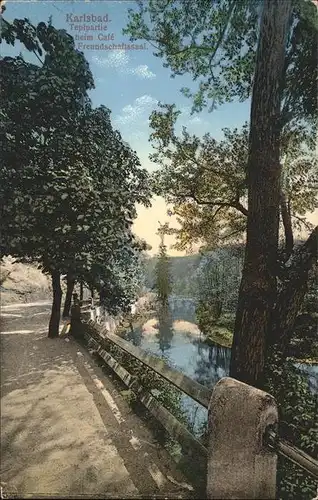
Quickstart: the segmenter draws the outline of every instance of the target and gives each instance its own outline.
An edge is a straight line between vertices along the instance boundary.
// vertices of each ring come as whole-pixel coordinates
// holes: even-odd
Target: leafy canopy
[[[198,82],[196,91],[189,88],[182,88],[183,94],[192,99],[193,111],[200,111],[208,105],[211,111],[218,105],[236,99],[243,101],[250,97],[253,81],[256,49],[259,33],[262,0],[219,0],[215,1],[205,0],[192,1],[150,0],[146,2],[138,1],[139,8],[137,12],[133,9],[129,9],[129,22],[123,32],[130,35],[132,41],[140,39],[146,40],[157,50],[153,53],[164,60],[163,66],[171,69],[171,76],[190,74],[195,82]],[[282,125],[292,121],[296,123],[301,119],[316,120],[317,46],[316,42],[318,22],[317,12],[313,3],[305,0],[294,0],[292,20],[290,25],[286,58],[286,75],[283,84]]]
[[[3,35],[6,42],[13,44],[19,39],[37,58],[37,64],[26,62],[21,56],[1,59],[1,122],[0,135],[3,151],[0,173],[1,195],[5,202],[2,216],[3,232],[1,243],[1,253],[28,257],[41,263],[44,270],[71,274],[90,283],[99,279],[99,275],[112,276],[119,291],[124,288],[124,282],[116,266],[131,272],[129,265],[134,269],[137,246],[131,231],[131,226],[136,214],[136,203],[149,204],[150,193],[147,180],[147,172],[141,168],[138,157],[122,139],[119,133],[112,128],[109,109],[102,106],[93,110],[87,91],[93,87],[93,78],[83,54],[75,50],[74,41],[65,31],[55,29],[51,24],[39,23],[36,28],[27,20],[15,20],[11,25],[3,20]],[[95,279],[92,275],[99,270]]]
[[[247,205],[247,166],[249,135],[248,124],[244,125],[241,130],[223,128],[224,138],[218,142],[209,132],[201,138],[195,135],[190,135],[184,126],[181,136],[175,134],[175,125],[180,113],[174,105],[161,105],[160,109],[152,112],[150,119],[152,130],[150,138],[155,151],[151,156],[152,161],[160,167],[152,176],[153,186],[156,194],[164,197],[169,204],[173,204],[173,210],[182,229],[168,231],[177,235],[176,249],[184,250],[196,244],[203,244],[205,248],[214,248],[217,244],[241,240],[245,231],[248,212]],[[318,179],[317,159],[315,153],[315,143],[305,126],[298,125],[296,129],[286,125],[283,131],[281,140],[282,190],[294,228],[301,229],[309,226],[304,217],[305,213],[314,210],[317,206],[317,195],[316,186]]]
[[[211,111],[221,104],[234,100],[244,101],[251,96],[256,59],[256,52],[262,8],[262,0],[220,0],[213,2],[205,0],[191,1],[148,0],[148,2],[138,1],[139,10],[129,10],[129,22],[123,33],[129,34],[132,40],[148,40],[155,50],[154,54],[163,59],[163,66],[170,68],[172,77],[189,74],[194,82],[192,89],[183,88],[181,92],[192,100],[192,112],[198,112],[207,107]],[[247,205],[246,169],[248,150],[248,130],[246,126],[240,131],[224,129],[224,141],[217,141],[209,133],[202,138],[190,136],[184,128],[181,137],[176,137],[174,130],[179,113],[174,105],[163,105],[151,115],[152,132],[151,137],[156,152],[151,159],[162,167],[154,177],[156,191],[174,205],[174,211],[181,225],[176,248],[183,250],[204,241],[209,248],[218,242],[241,237],[246,225]],[[307,224],[303,217],[306,211],[312,211],[316,206],[314,182],[309,179],[317,177],[317,168],[312,155],[313,147],[312,142],[308,145],[315,129],[317,113],[316,87],[317,75],[317,45],[318,17],[314,4],[305,0],[293,0],[293,11],[288,36],[284,78],[281,83],[283,94],[280,123],[284,136],[281,149],[281,160],[284,165],[282,215],[285,225],[292,214],[294,226]]]

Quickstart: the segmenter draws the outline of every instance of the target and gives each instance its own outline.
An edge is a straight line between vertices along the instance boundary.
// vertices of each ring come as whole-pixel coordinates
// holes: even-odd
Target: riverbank
[[[222,347],[231,348],[233,340],[233,335],[227,328],[219,326],[216,326],[213,330],[206,335],[204,340],[208,344],[216,344]]]
[[[215,324],[210,326],[209,331],[204,334],[206,342],[209,344],[216,344],[223,347],[231,348],[233,341],[233,335],[235,320],[235,315],[230,313],[224,314],[215,322]]]
[[[233,339],[233,333],[228,330],[228,329],[224,327],[216,326],[205,338],[205,342],[210,345],[214,345],[216,344],[222,347],[232,348]],[[309,357],[305,358],[301,357],[293,357],[295,356],[287,358],[295,363],[306,364],[304,365],[313,366],[318,365],[318,357]]]
[[[139,298],[134,306],[133,312],[124,316],[114,332],[119,336],[124,336],[127,332],[135,330],[140,328],[151,318],[156,315],[155,304],[155,295],[151,292]]]
[[[224,314],[219,319],[210,329],[207,333],[202,332],[196,323],[195,319],[188,321],[180,319],[173,319],[171,323],[171,327],[175,334],[184,333],[191,339],[199,339],[209,346],[217,346],[230,349],[232,347],[235,316],[234,314]],[[161,329],[156,308],[156,304],[155,297],[151,294],[143,304],[136,308],[136,313],[124,318],[121,324],[117,327],[116,334],[123,337],[129,332],[131,333],[138,330],[142,336],[150,341],[152,336],[160,336]],[[318,365],[318,359],[316,355],[306,357],[300,356],[298,358],[294,356],[291,358],[295,363],[299,363],[311,366]]]

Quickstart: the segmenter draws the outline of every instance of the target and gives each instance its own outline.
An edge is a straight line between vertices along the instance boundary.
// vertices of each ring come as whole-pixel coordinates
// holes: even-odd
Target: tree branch
[[[248,215],[248,211],[239,201],[235,200],[231,202],[225,202],[217,200],[215,201],[200,200],[195,194],[194,192],[190,192],[192,193],[182,195],[183,198],[189,198],[196,202],[199,205],[205,205],[213,207],[214,206],[218,206],[219,208],[228,207],[234,208],[241,212],[242,214],[246,216]]]
[[[230,238],[237,235],[241,235],[242,234],[241,230],[236,230],[232,232],[224,235],[221,237],[218,238],[222,241]]]
[[[248,210],[240,203],[235,203],[237,204],[231,206],[234,208],[235,208],[243,214],[243,215],[248,216]]]
[[[207,46],[208,47],[203,46],[193,45],[186,47],[174,52],[170,52],[169,55],[172,56],[183,54],[190,51],[195,50],[203,51],[208,53],[212,50],[209,60],[209,65],[211,70],[212,59],[213,60],[224,38],[224,36],[228,27],[236,4],[236,0],[232,0],[229,9],[226,22],[223,28],[220,33],[214,48]]]
[[[305,220],[298,216],[294,214],[291,214],[291,217],[296,219],[304,225],[308,231],[312,231],[313,228],[312,225]]]
[[[271,338],[269,340],[269,345],[276,345],[282,354],[283,359],[285,358],[292,335],[296,318],[304,299],[308,286],[308,277],[310,271],[317,260],[317,249],[318,227],[317,225],[311,233],[305,243],[298,247],[290,258],[285,267],[288,275],[288,279],[283,286],[278,296],[274,312],[274,318]]]
[[[280,198],[280,205],[283,224],[284,228],[285,236],[285,261],[287,261],[291,255],[293,249],[294,243],[293,233],[290,213],[288,209],[288,206],[285,194],[281,191]]]

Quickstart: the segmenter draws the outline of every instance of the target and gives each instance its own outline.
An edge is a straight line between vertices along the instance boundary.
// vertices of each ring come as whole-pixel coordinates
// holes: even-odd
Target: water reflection
[[[158,333],[156,334],[156,338],[158,342],[159,348],[162,354],[171,348],[171,343],[174,335],[173,324],[173,319],[172,315],[168,306],[162,306],[158,313]]]
[[[197,346],[197,355],[196,366],[194,376],[195,380],[204,385],[210,387],[214,386],[220,378],[228,376],[230,363],[230,349],[216,345],[208,345],[199,340],[193,340],[192,344]]]
[[[204,342],[199,330],[195,327],[193,311],[179,309],[171,311],[168,307],[160,310],[157,317],[149,321],[150,326],[148,329],[138,328],[133,331],[128,331],[125,336],[126,340],[130,341],[148,352],[164,358],[167,363],[207,387],[212,388],[219,379],[229,374],[230,354],[230,349],[216,345],[209,345]],[[207,418],[207,410],[185,395],[182,399],[182,404],[192,425],[193,432],[200,432],[200,428]]]
[[[187,375],[203,385],[211,389],[221,378],[229,375],[231,349],[214,344],[209,345],[204,342],[201,334],[195,326],[195,316],[193,310],[187,307],[183,309],[179,307],[162,309],[157,318],[152,318],[151,329],[144,331],[141,327],[129,332],[124,336],[127,340],[149,352],[165,359],[166,363]],[[182,399],[182,403],[192,427],[192,432],[200,434],[203,425],[207,420],[207,410],[185,395]],[[297,365],[306,372],[311,389],[316,393],[318,388],[317,383],[318,367],[306,367],[306,365]]]

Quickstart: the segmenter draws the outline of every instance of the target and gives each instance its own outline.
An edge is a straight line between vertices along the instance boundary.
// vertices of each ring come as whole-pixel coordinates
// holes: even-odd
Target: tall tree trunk
[[[299,247],[291,258],[286,268],[288,273],[279,293],[276,305],[274,310],[272,331],[269,340],[269,346],[274,345],[279,354],[285,359],[293,332],[296,318],[303,303],[308,286],[308,277],[309,273],[317,259],[317,249],[318,225],[303,245]]]
[[[64,305],[63,312],[63,318],[67,318],[70,314],[70,309],[72,300],[72,296],[75,284],[75,280],[73,276],[68,274],[67,275],[67,288]]]
[[[60,280],[60,273],[57,271],[52,271],[51,275],[52,279],[53,299],[51,314],[49,325],[49,329],[48,338],[55,338],[59,336],[60,311],[61,307],[62,296],[62,292]]]
[[[80,283],[80,294],[79,299],[81,303],[83,300],[84,288],[82,280]]]
[[[250,146],[248,162],[248,206],[247,239],[244,265],[239,296],[231,358],[230,375],[246,383],[256,386],[262,386],[263,382],[266,342],[270,330],[271,312],[275,302],[277,289],[276,278],[276,265],[278,242],[281,168],[279,155],[281,91],[281,84],[283,76],[286,41],[291,14],[292,0],[264,0],[260,34],[257,51],[251,110],[250,135]]]

